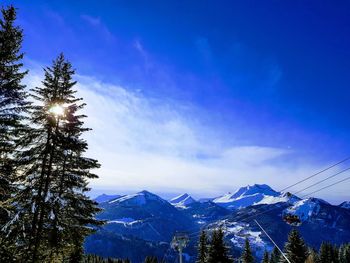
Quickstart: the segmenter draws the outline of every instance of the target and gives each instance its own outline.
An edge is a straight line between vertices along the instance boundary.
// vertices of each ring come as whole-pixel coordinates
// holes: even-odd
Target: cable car
[[[289,214],[285,214],[283,217],[283,220],[288,224],[294,226],[299,226],[301,225],[301,221],[298,215]]]

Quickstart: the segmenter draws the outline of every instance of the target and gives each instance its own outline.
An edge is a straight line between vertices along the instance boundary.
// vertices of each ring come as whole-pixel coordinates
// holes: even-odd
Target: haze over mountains
[[[284,214],[297,215],[302,222],[299,230],[308,244],[317,248],[322,241],[330,240],[334,243],[340,243],[350,240],[350,206],[348,200],[339,205],[332,205],[325,201],[317,198],[302,199],[289,193],[281,193],[264,184],[256,184],[251,186],[241,187],[236,192],[225,194],[219,197],[196,200],[188,194],[183,194],[168,201],[148,191],[142,191],[131,195],[113,196],[102,195],[97,198],[103,211],[97,217],[106,220],[106,224],[93,235],[88,238],[85,245],[87,252],[99,254],[102,256],[127,257],[136,262],[141,262],[145,255],[152,254],[161,257],[171,258],[175,256],[173,251],[169,250],[169,244],[175,231],[186,231],[190,236],[190,244],[186,250],[188,262],[193,262],[195,253],[195,247],[200,229],[212,229],[220,226],[224,227],[228,244],[232,247],[232,254],[238,255],[246,237],[250,240],[257,257],[261,257],[265,248],[270,250],[273,246],[251,219],[256,218],[268,231],[279,245],[284,243],[291,228],[283,219]]]

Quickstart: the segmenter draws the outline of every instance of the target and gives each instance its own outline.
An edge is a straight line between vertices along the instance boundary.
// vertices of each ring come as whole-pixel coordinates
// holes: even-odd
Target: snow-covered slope
[[[156,195],[145,190],[135,194],[127,195],[119,197],[108,202],[109,204],[116,203],[122,203],[126,205],[143,205],[147,203],[149,201],[158,201],[163,203],[167,202],[165,200]]]
[[[350,201],[344,201],[346,202],[343,202],[338,206],[346,209],[350,209]]]
[[[105,230],[124,235],[132,235],[138,238],[156,241],[166,241],[171,238],[174,231],[180,229],[185,230],[189,228],[196,228],[197,224],[188,216],[184,215],[181,211],[162,198],[154,194],[147,191],[142,191],[137,193],[123,196],[112,200],[108,202],[101,203],[100,206],[103,210],[96,217],[107,221],[107,223],[104,227]]]
[[[232,194],[230,193],[214,199],[213,202],[219,205],[232,210],[246,207],[251,205],[262,204],[267,204],[280,202],[288,200],[287,197],[285,197],[280,193],[274,190],[266,184],[254,184],[253,186],[247,185],[249,186],[239,188],[236,192]]]
[[[309,199],[304,199],[297,202],[292,206],[291,206],[284,210],[284,214],[288,214],[297,215],[301,221],[303,221],[307,220],[311,217],[317,215],[320,211],[320,205],[323,204],[328,204],[328,203],[320,199],[314,198],[307,198]]]
[[[170,200],[170,203],[175,206],[179,208],[187,208],[188,206],[189,205],[197,201],[191,197],[191,196],[186,193],[185,193]]]
[[[234,193],[215,198],[210,202],[211,198],[196,201],[187,194],[176,197],[168,202],[160,197],[147,191],[118,197],[99,204],[103,210],[97,215],[98,219],[106,220],[106,224],[94,234],[89,237],[86,247],[89,253],[113,257],[127,257],[133,259],[133,262],[141,262],[146,255],[163,255],[165,250],[163,245],[170,241],[175,231],[186,231],[191,234],[198,233],[200,228],[212,229],[222,226],[225,231],[225,237],[228,244],[232,244],[235,249],[234,256],[239,257],[241,253],[239,249],[243,248],[245,239],[248,238],[255,254],[260,258],[265,249],[271,250],[273,245],[253,220],[254,219],[267,228],[268,232],[274,239],[279,246],[283,246],[292,227],[283,220],[285,214],[294,214],[301,218],[302,223],[299,229],[306,242],[311,246],[317,248],[324,239],[336,244],[340,244],[350,240],[350,202],[345,202],[337,206],[328,203],[320,199],[315,198],[301,199],[289,193],[282,193],[275,191],[266,185],[253,185],[240,188]],[[195,245],[199,238],[191,236],[191,242],[185,251],[195,260],[196,250]],[[119,244],[106,249],[107,244]]]
[[[93,200],[96,201],[98,203],[108,202],[109,201],[117,198],[121,196],[119,195],[111,195],[103,194],[98,196]]]

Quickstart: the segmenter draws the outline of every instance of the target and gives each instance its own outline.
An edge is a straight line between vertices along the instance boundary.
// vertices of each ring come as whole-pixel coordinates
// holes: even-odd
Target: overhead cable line
[[[332,178],[334,178],[334,177],[347,171],[350,170],[350,167],[349,167],[345,169],[328,177],[317,182],[302,189],[298,191],[293,193],[295,195],[301,192],[303,192],[303,191],[313,187],[314,186],[315,186]]]
[[[280,252],[287,261],[288,263],[292,263],[290,261],[285,254],[274,241],[270,236],[258,222],[257,220],[254,220],[255,222],[265,234],[275,246]]]
[[[322,170],[315,173],[289,186],[288,186],[278,192],[282,192],[295,186],[300,184],[325,172],[349,160],[350,160],[350,156],[338,162],[327,167]],[[249,222],[250,221],[257,216],[261,215],[280,208],[284,206],[289,206],[290,204],[289,203],[285,203],[280,206],[271,208],[256,214],[245,217],[239,219],[240,221],[244,220]],[[317,182],[303,189],[298,191],[293,194],[294,195],[308,189],[334,177],[349,170],[350,170],[350,167],[349,167],[328,177]],[[330,185],[323,187],[322,188],[307,194],[301,197],[302,198],[306,197],[315,193],[323,190],[350,179],[350,177],[344,179]],[[199,236],[199,234],[202,230],[198,231],[196,231],[189,234],[188,236],[193,237]],[[224,224],[226,227],[226,222]]]
[[[350,177],[346,177],[348,178],[343,179],[332,184],[321,188],[317,190],[303,196],[301,198],[308,196],[317,192],[321,191],[325,189],[333,186],[348,180],[350,179]]]
[[[350,156],[346,158],[326,168],[320,171],[297,182],[279,191],[282,192],[297,185],[306,181],[326,171],[331,169],[332,168],[349,160],[350,160]]]

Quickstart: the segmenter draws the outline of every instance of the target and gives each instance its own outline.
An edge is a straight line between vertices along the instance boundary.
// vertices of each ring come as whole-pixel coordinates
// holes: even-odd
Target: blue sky
[[[95,130],[86,136],[90,143],[89,154],[101,161],[100,180],[91,183],[95,192],[128,192],[146,188],[159,193],[188,191],[198,196],[213,195],[234,190],[241,185],[266,182],[278,190],[347,156],[350,143],[349,101],[350,65],[350,2],[344,1],[218,1],[33,1],[4,1],[19,8],[19,24],[23,27],[25,36],[24,45],[26,67],[32,70],[27,82],[29,86],[39,83],[42,74],[41,67],[47,65],[62,51],[77,69],[80,93],[89,105],[86,110],[89,115],[88,125]],[[347,191],[348,185],[342,185],[318,195],[329,200],[350,199]]]

